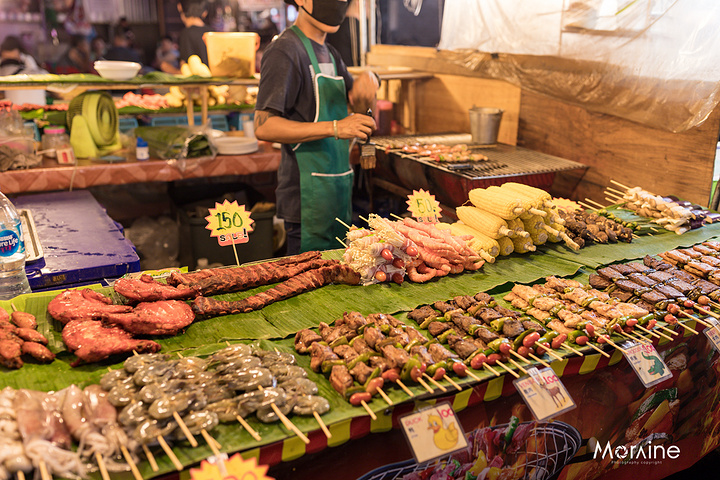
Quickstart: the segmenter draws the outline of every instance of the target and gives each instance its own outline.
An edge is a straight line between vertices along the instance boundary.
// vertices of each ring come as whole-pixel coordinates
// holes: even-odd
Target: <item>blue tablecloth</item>
[[[33,291],[101,283],[106,279],[115,279],[127,273],[141,270],[139,258],[132,243],[124,237],[122,226],[112,220],[101,205],[94,199],[91,193],[85,190],[68,192],[56,192],[21,196],[12,200],[16,208],[29,210],[32,215],[44,254],[42,259],[26,265],[29,282]]]

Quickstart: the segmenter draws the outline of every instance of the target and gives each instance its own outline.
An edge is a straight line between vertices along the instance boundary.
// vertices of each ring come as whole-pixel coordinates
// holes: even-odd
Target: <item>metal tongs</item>
[[[369,141],[371,140],[369,135],[368,138],[365,142],[360,145],[361,153],[360,164],[362,169],[368,170],[369,169],[374,169],[376,165],[376,144]],[[373,115],[372,109],[369,108],[365,114],[372,117]]]

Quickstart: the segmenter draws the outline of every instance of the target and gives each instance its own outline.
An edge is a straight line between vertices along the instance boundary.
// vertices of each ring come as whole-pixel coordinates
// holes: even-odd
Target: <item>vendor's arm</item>
[[[337,120],[337,133],[332,121],[318,122],[303,122],[295,121],[284,118],[275,112],[256,110],[254,119],[255,135],[258,139],[272,142],[287,143],[301,143],[336,136],[341,139],[359,138],[363,140],[367,139],[376,128],[374,119],[366,115],[351,115],[343,119]]]
[[[354,79],[351,90],[348,93],[348,98],[351,109],[357,113],[365,113],[369,109],[375,110],[376,99],[376,93],[380,86],[377,75],[369,71],[364,71]]]

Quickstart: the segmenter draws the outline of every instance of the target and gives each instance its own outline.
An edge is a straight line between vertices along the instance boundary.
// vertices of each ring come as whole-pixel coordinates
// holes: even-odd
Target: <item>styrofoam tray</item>
[[[226,136],[222,137],[214,138],[213,141],[220,155],[236,155],[252,153],[258,150],[259,147],[257,139],[252,137],[246,137]]]

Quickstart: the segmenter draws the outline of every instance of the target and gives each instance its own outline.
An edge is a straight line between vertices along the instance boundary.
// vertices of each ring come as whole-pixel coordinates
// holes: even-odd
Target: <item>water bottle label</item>
[[[17,232],[13,230],[4,230],[0,232],[0,256],[5,257],[9,257],[19,252],[24,252],[24,246]]]

